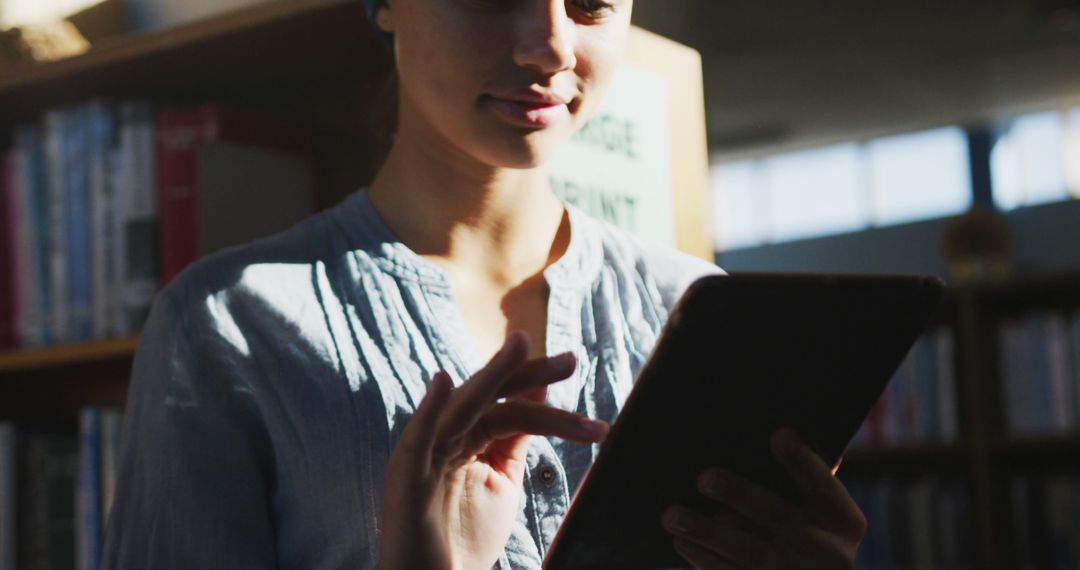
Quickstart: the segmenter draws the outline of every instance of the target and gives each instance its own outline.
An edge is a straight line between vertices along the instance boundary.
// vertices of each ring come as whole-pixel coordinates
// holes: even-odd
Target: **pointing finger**
[[[441,423],[441,436],[450,438],[462,435],[469,431],[480,417],[498,398],[500,391],[519,367],[523,364],[528,353],[529,345],[527,336],[521,332],[514,332],[508,336],[503,346],[487,365],[457,389],[449,402]]]

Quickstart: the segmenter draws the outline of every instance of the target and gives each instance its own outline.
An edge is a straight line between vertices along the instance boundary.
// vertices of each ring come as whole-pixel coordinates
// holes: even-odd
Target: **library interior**
[[[558,199],[653,246],[681,250],[730,272],[916,274],[940,276],[948,285],[943,307],[895,373],[848,448],[837,475],[869,522],[854,565],[864,570],[1080,569],[1080,60],[1080,0],[997,0],[942,2],[636,0],[623,63],[591,120],[567,141],[547,166]],[[341,202],[372,181],[395,134],[394,70],[386,38],[371,27],[363,0],[0,0],[0,570],[98,567],[116,492],[125,406],[139,334],[158,292],[193,261],[221,250],[275,234]]]

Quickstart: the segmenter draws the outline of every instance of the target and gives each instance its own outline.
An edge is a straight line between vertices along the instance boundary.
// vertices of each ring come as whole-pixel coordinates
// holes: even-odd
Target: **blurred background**
[[[672,169],[685,172],[678,153],[700,154],[705,254],[729,271],[927,273],[948,279],[951,293],[932,329],[917,343],[855,439],[839,475],[872,523],[857,560],[864,569],[1080,569],[1080,34],[1080,0],[826,1],[636,0],[633,24],[698,52],[662,78],[672,85],[692,85],[690,129],[671,121]],[[0,568],[92,568],[111,499],[121,412],[138,329],[155,292],[191,260],[224,246],[266,235],[337,201],[372,174],[387,139],[386,66],[381,40],[362,27],[360,2],[345,0],[0,0],[0,151],[4,151],[0,291]],[[242,221],[213,215],[255,202],[279,204]],[[588,136],[610,143],[618,108]],[[675,204],[674,232],[697,225]],[[658,95],[675,117],[686,98]],[[558,187],[587,193],[569,171]],[[674,199],[698,191],[675,178]],[[258,180],[255,193],[234,190]],[[197,203],[184,188],[201,188]],[[597,198],[599,216],[612,206]]]

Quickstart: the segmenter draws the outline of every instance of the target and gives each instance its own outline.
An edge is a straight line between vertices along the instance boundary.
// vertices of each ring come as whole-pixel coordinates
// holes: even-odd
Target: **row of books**
[[[851,444],[857,447],[878,447],[903,444],[924,443],[953,443],[958,437],[954,333],[950,328],[942,327],[926,334],[918,340],[896,372]]]
[[[1007,427],[1014,435],[1042,435],[1066,433],[1080,429],[1080,308],[1070,314],[1062,311],[1035,312],[1003,321],[999,329],[999,352]]]
[[[1012,481],[1010,489],[1012,508],[1013,561],[1010,567],[1020,570],[1069,570],[1080,568],[1080,476],[1053,475],[1046,477],[1020,476]]]
[[[909,480],[886,479],[845,482],[850,494],[867,518],[868,528],[857,554],[855,568],[861,570],[968,570],[976,568],[974,540],[968,487],[962,481],[937,477],[923,477]]]
[[[40,431],[19,427],[9,422],[0,423],[0,570],[53,570],[59,568],[82,570],[95,570],[99,567],[103,536],[114,493],[118,466],[122,412],[118,409],[90,407],[80,411],[78,434]]]
[[[199,256],[282,230],[310,214],[314,208],[314,176],[310,154],[313,138],[306,129],[279,119],[215,104],[158,109],[148,101],[111,102],[95,100],[77,106],[49,111],[39,122],[17,126],[0,165],[0,348],[31,347],[131,335],[139,331],[156,291]]]

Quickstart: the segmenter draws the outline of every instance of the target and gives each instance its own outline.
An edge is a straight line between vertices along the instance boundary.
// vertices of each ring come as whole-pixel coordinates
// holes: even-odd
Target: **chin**
[[[505,134],[501,136],[483,137],[482,147],[477,149],[475,156],[484,163],[496,167],[516,169],[532,169],[546,165],[571,136],[572,132],[558,132],[536,131],[529,133],[520,131],[511,136]]]

